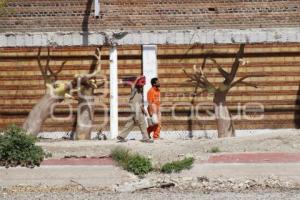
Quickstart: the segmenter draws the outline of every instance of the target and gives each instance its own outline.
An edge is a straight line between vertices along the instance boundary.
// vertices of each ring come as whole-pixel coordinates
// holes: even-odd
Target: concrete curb
[[[45,166],[37,167],[32,169],[20,167],[12,168],[0,168],[0,172],[1,176],[0,183],[1,186],[28,185],[37,185],[60,186],[64,186],[69,184],[73,181],[77,182],[87,187],[97,186],[98,187],[105,187],[117,184],[120,184],[126,181],[136,180],[138,178],[133,175],[115,166],[110,165],[98,166],[68,166],[65,165],[61,166]]]

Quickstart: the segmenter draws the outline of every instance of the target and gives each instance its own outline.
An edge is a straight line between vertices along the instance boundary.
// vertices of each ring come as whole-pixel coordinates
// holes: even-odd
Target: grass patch
[[[123,168],[128,171],[134,173],[135,175],[142,176],[152,171],[153,169],[152,164],[150,159],[145,157],[145,156],[135,153],[130,152],[128,149],[121,147],[117,147],[113,149],[111,153],[112,158]]]
[[[111,151],[111,155],[112,159],[121,164],[123,162],[127,161],[129,156],[129,150],[125,148],[121,147],[117,147],[115,148]]]
[[[34,136],[26,134],[26,131],[14,125],[13,125],[4,130],[3,134],[0,134],[0,166],[10,167],[14,167],[20,165],[26,167],[30,167],[39,166],[45,157],[52,156],[49,154],[45,153],[41,147],[35,145],[37,138]]]
[[[213,147],[207,152],[212,153],[218,153],[222,151],[218,148],[220,147]]]
[[[164,164],[161,169],[161,172],[164,173],[180,172],[185,169],[189,169],[191,168],[193,163],[194,163],[194,158],[185,158],[183,159],[178,161],[174,161],[169,163]]]
[[[129,150],[123,147],[116,147],[111,151],[111,155],[112,159],[116,161],[120,167],[121,166],[124,169],[135,174],[135,175],[142,176],[154,170],[150,159],[145,157],[145,156],[135,153],[130,152]],[[159,170],[160,172],[165,173],[180,172],[185,169],[190,169],[192,166],[194,162],[194,158],[189,157],[191,158],[185,158],[181,160],[177,161],[172,161],[174,162],[164,164]]]

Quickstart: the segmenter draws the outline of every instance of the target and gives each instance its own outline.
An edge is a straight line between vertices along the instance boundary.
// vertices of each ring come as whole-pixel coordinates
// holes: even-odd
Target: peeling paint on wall
[[[0,47],[22,47],[26,46],[30,47],[39,46],[71,46],[94,45],[132,45],[136,44],[140,45],[151,44],[155,45],[162,44],[213,44],[258,43],[287,43],[300,42],[300,28],[271,28],[267,29],[247,29],[243,30],[239,29],[218,29],[196,30],[173,31],[127,32],[91,32],[87,33],[79,32],[51,32],[5,33],[0,33]],[[82,40],[83,34],[88,34],[89,39],[88,44],[84,44]]]

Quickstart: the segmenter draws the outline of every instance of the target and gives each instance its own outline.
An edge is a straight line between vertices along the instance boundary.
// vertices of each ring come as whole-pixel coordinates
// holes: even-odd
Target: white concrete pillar
[[[157,46],[155,45],[143,45],[143,75],[146,76],[146,84],[144,87],[144,98],[145,106],[147,106],[147,93],[148,91],[151,87],[151,82],[150,84],[151,79],[158,76],[157,69]]]
[[[100,11],[100,7],[99,0],[94,0],[94,6],[95,10],[94,8],[95,12],[95,17],[99,17]]]
[[[117,50],[116,46],[112,46],[110,50],[110,139],[113,139],[117,137],[118,133],[118,74],[117,55]]]

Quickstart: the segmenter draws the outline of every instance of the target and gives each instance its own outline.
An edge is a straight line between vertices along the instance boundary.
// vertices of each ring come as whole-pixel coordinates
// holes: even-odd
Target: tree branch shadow
[[[89,41],[89,19],[91,12],[93,1],[94,0],[88,0],[86,6],[84,13],[84,15],[82,23],[82,44],[84,45],[88,45]]]

